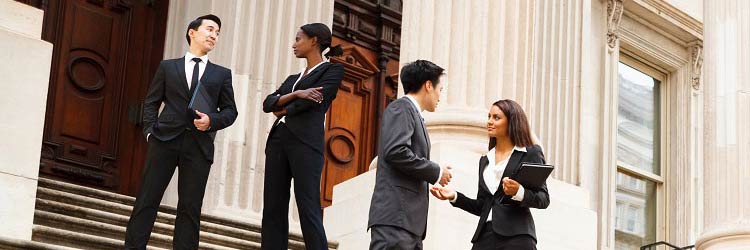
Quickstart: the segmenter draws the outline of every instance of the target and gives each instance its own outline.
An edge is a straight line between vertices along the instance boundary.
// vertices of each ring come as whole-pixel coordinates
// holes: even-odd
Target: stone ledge
[[[43,24],[43,17],[44,15],[43,11],[19,2],[6,0],[0,1],[0,27],[25,36],[37,39],[41,39],[41,36]]]

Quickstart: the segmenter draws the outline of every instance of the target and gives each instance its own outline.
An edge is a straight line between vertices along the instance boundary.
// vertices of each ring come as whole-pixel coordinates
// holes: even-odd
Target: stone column
[[[714,1],[704,1],[704,99],[704,178],[703,185],[704,191],[703,224],[702,233],[696,244],[698,250],[729,249],[747,249],[750,244],[750,193],[746,187],[750,181],[750,130],[748,126],[750,122],[750,21],[750,2],[741,0],[728,0]]]
[[[581,115],[581,72],[583,1],[481,1],[451,1],[446,3],[430,1],[415,1],[405,2],[401,45],[402,53],[400,62],[405,63],[419,59],[428,59],[447,69],[444,94],[436,113],[427,113],[428,126],[437,129],[445,126],[478,129],[475,140],[486,141],[485,128],[487,108],[494,102],[501,99],[514,99],[523,106],[529,117],[532,128],[544,148],[548,160],[556,163],[559,167],[554,174],[555,179],[574,184],[581,182],[578,165],[579,145],[578,137]],[[409,7],[414,8],[414,13],[407,12]]]
[[[304,60],[295,58],[290,48],[299,27],[307,23],[320,22],[332,26],[334,0],[288,0],[274,1],[208,0],[192,2],[173,1],[170,5],[165,51],[165,58],[182,57],[187,49],[184,35],[188,22],[198,16],[213,12],[222,19],[222,31],[216,49],[209,54],[210,60],[231,69],[234,75],[233,83],[239,116],[233,125],[217,134],[215,160],[210,173],[204,204],[203,212],[219,216],[257,223],[261,220],[266,138],[274,119],[273,115],[263,113],[261,104],[266,95],[274,91],[288,75],[300,72],[305,66]],[[173,205],[177,203],[176,173],[165,195],[164,202]],[[292,222],[298,221],[296,207],[293,203],[289,210]],[[289,230],[300,232],[299,226],[292,225]]]
[[[3,77],[3,82],[0,86],[0,93],[4,96],[0,100],[0,111],[5,119],[0,125],[0,138],[4,139],[0,146],[0,191],[3,195],[0,211],[0,235],[21,240],[31,240],[41,147],[42,142],[50,68],[53,48],[51,44],[41,39],[43,16],[43,11],[24,4],[8,0],[0,0],[0,45],[3,55],[0,61],[0,73]]]
[[[556,165],[557,169],[549,181],[553,205],[547,210],[533,210],[540,239],[538,249],[596,249],[596,213],[590,209],[588,193],[580,187],[579,150],[582,36],[582,22],[587,1],[577,0],[528,1],[524,0],[503,1],[483,0],[459,1],[416,0],[404,1],[400,63],[406,63],[419,59],[430,60],[446,69],[443,96],[436,113],[424,113],[432,143],[432,161],[451,164],[455,170],[452,187],[472,197],[476,196],[478,179],[477,166],[479,157],[487,152],[486,118],[489,106],[498,99],[514,99],[523,106],[530,120],[533,131],[539,138],[549,162]],[[368,210],[375,174],[371,171],[334,187],[334,204],[325,211],[327,215],[351,212],[358,213],[345,219],[326,217],[325,224],[332,238],[341,241],[341,249],[366,249],[369,238],[364,231],[367,217],[357,214]],[[427,235],[424,244],[424,249],[468,249],[478,218],[439,200],[431,198]]]

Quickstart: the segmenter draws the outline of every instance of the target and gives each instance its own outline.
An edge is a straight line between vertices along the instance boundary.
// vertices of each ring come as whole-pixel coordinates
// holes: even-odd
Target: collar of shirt
[[[308,70],[307,74],[305,74],[304,70],[299,73],[299,76],[293,85],[292,91],[293,90],[294,92],[294,88],[295,90],[297,84],[302,78],[308,74],[309,74],[315,70],[318,66],[322,65],[322,64],[327,62],[328,61],[324,60],[323,61],[317,64]]]
[[[186,52],[185,57],[185,75],[187,83],[189,89],[192,88],[192,84],[191,79],[192,81],[193,70],[196,64],[191,60],[194,58],[199,58],[202,60],[201,63],[197,64],[198,66],[198,75],[199,79],[201,78],[205,70],[207,63],[208,59],[208,55],[207,54],[203,56],[199,57],[196,56],[189,52]]]
[[[311,68],[310,69],[307,73],[308,74],[315,70],[317,67],[327,62],[328,61],[324,60],[319,63],[315,65]],[[304,70],[300,72],[300,75],[303,76],[304,74]]]
[[[496,161],[495,156],[496,152],[495,148],[492,148],[486,155],[489,161],[489,163],[492,166],[496,165]],[[514,151],[527,152],[527,148],[523,147],[514,146]],[[512,156],[512,153],[511,154]]]
[[[185,59],[186,65],[190,62],[192,62],[192,59],[197,57],[197,56],[193,54],[188,51],[185,55]],[[205,63],[208,61],[208,54],[198,57],[199,58],[203,61],[200,62]]]
[[[421,107],[415,98],[409,95],[405,95],[412,103],[417,110],[420,116],[421,117],[423,118],[422,112],[422,108]]]
[[[317,64],[308,70],[307,74],[304,74],[304,69],[303,71],[299,73],[299,76],[293,85],[292,90],[293,92],[295,89],[297,84],[305,75],[309,74],[314,71],[317,67],[328,61],[324,60],[323,61]],[[280,118],[280,122],[284,122],[285,124],[285,116],[284,116]],[[325,122],[325,119],[324,120]]]

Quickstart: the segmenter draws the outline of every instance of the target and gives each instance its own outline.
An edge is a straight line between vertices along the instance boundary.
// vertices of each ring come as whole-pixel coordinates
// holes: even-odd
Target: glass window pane
[[[615,250],[627,250],[638,249],[644,245],[656,242],[656,183],[619,172],[618,171],[616,195],[617,213],[616,218],[620,219],[622,223],[616,223],[615,227],[616,231],[616,241]]]
[[[617,160],[626,165],[642,169],[660,176],[659,161],[659,81],[650,76],[623,63],[619,63],[618,74],[619,83],[618,88],[617,147]]]

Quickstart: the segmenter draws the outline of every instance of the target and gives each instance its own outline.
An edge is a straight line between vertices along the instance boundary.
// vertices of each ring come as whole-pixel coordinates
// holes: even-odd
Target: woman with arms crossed
[[[323,155],[324,141],[324,123],[325,115],[335,97],[344,75],[343,65],[330,63],[322,57],[324,50],[329,49],[325,57],[342,55],[343,51],[340,46],[331,46],[332,33],[326,25],[319,23],[302,25],[297,33],[292,49],[296,57],[306,59],[307,65],[303,72],[289,76],[275,92],[267,96],[263,103],[263,110],[267,113],[272,112],[277,118],[267,138],[264,186],[264,203],[262,223],[262,249],[288,249],[288,216],[291,181],[294,177],[294,188],[306,249],[328,249],[326,236],[322,221],[322,213],[320,203],[320,179],[324,161]]]

